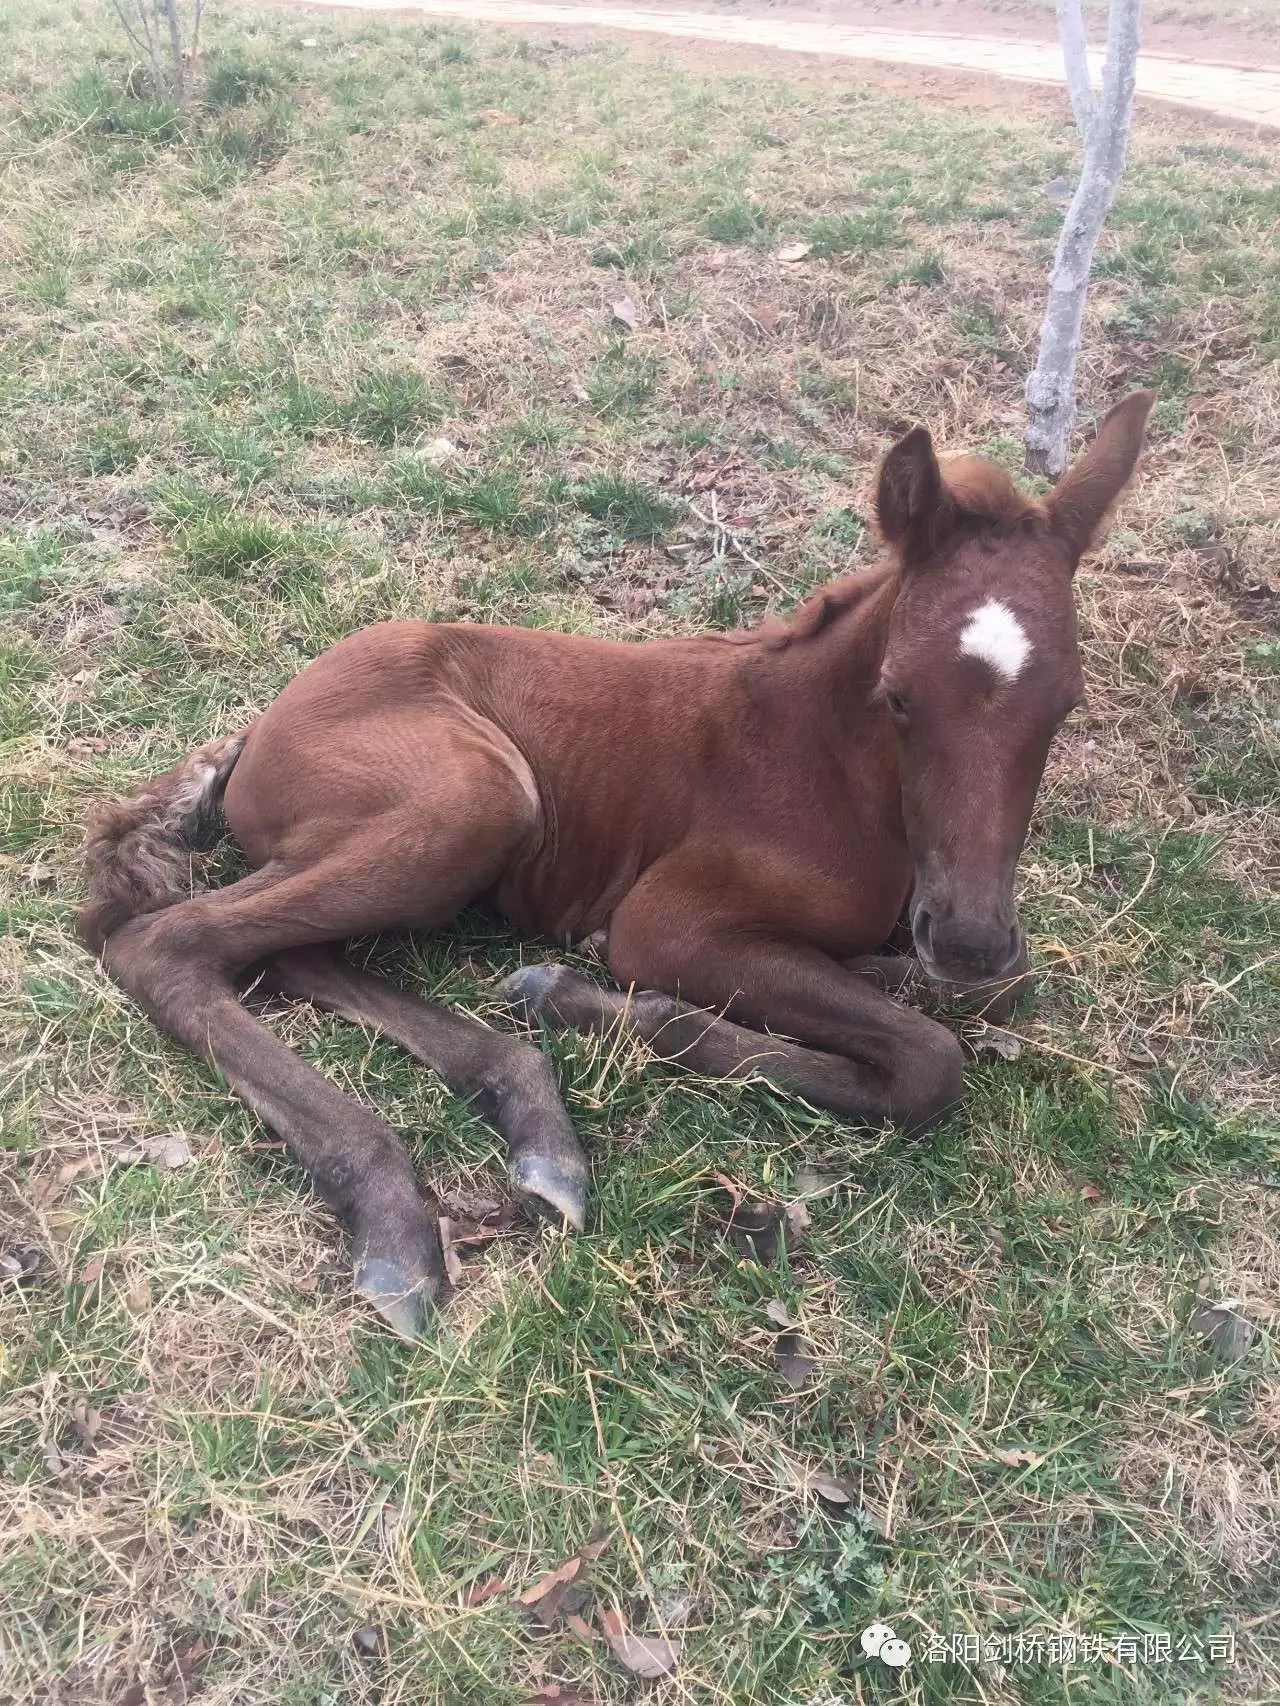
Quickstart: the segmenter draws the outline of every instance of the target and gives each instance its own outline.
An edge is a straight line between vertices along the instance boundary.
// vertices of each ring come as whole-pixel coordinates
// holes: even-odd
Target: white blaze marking
[[[1010,683],[1017,679],[1031,653],[1031,644],[1024,629],[1015,614],[1003,602],[989,601],[972,614],[960,635],[960,651],[964,654],[976,657],[987,663],[1003,681]]]

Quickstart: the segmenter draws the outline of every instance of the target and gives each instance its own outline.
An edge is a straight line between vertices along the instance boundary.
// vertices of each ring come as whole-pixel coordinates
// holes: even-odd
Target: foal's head
[[[925,968],[943,979],[970,982],[998,978],[1012,970],[1022,947],[1013,898],[1013,876],[1052,738],[1084,690],[1071,591],[1075,567],[1137,463],[1152,392],[1130,395],[1107,415],[1092,446],[1041,503],[1023,499],[1001,468],[973,457],[939,464],[926,430],[915,428],[890,451],[880,471],[877,499],[880,528],[901,562],[901,586],[893,609],[879,692],[897,730],[905,826],[915,868],[910,912],[914,943]]]

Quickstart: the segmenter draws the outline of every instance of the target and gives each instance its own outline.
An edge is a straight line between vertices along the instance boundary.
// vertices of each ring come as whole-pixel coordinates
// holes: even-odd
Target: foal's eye
[[[884,700],[892,716],[899,721],[905,721],[908,716],[908,709],[905,699],[898,692],[891,690],[886,690],[884,694]]]

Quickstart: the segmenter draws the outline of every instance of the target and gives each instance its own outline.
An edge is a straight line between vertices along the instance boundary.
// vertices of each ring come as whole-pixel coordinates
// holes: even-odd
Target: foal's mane
[[[899,564],[890,556],[867,570],[854,571],[818,589],[795,609],[790,618],[770,617],[756,627],[729,631],[720,637],[734,643],[758,643],[771,652],[811,639],[829,627],[837,618],[855,609],[897,578]],[[962,456],[944,460],[940,465],[948,495],[970,533],[1001,535],[1044,513],[1041,506],[1020,492],[1008,472],[997,464],[978,456]]]

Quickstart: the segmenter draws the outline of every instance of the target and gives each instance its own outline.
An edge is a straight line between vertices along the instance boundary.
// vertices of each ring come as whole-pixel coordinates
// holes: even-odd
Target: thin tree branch
[[[205,0],[193,0],[189,43],[184,43],[183,0],[112,0],[112,5],[129,43],[145,60],[148,79],[154,96],[185,106],[194,83]]]
[[[167,20],[172,62],[173,94],[180,105],[185,104],[186,86],[186,77],[183,52],[181,21],[177,0],[164,0],[165,15]]]
[[[1055,0],[1060,38],[1063,51],[1067,85],[1077,130],[1083,142],[1087,143],[1089,131],[1096,115],[1096,103],[1087,56],[1086,38],[1080,0]]]
[[[1075,378],[1094,250],[1123,173],[1136,74],[1141,0],[1111,0],[1107,52],[1100,103],[1089,129],[1082,172],[1060,234],[1051,275],[1036,367],[1025,385],[1029,413],[1025,458],[1030,469],[1057,477],[1065,466],[1069,437],[1075,414]]]

